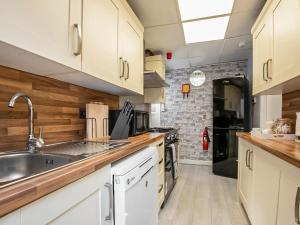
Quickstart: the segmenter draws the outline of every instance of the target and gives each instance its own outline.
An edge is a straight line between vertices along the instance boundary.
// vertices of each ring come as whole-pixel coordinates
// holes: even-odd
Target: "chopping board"
[[[97,102],[94,102],[86,104],[86,108],[87,128],[86,126],[87,131],[86,138],[89,139],[101,138],[109,135],[108,132],[108,125],[109,109],[108,105],[101,104]]]

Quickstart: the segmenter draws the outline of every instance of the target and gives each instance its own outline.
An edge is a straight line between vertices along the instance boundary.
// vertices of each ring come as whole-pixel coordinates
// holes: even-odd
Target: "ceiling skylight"
[[[189,22],[185,22],[183,23],[183,27],[185,38],[185,40],[187,44],[192,43],[208,41],[224,39],[229,20],[229,16],[222,16],[224,17],[219,17],[210,19],[200,20]]]
[[[181,20],[183,21],[196,19],[220,15],[229,14],[231,13],[234,1],[235,0],[178,0],[179,8],[181,16]]]

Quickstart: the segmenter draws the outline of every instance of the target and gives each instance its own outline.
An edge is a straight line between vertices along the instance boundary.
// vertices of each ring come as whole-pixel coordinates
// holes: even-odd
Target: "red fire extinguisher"
[[[203,151],[208,151],[209,144],[210,140],[208,133],[208,129],[206,126],[203,131],[203,138],[202,142],[203,146]]]

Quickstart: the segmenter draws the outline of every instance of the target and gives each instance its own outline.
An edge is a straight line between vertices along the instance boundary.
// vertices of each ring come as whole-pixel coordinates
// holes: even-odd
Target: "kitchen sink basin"
[[[82,158],[77,156],[56,154],[38,153],[21,152],[19,153],[12,153],[0,155],[0,186],[7,184],[14,181],[35,175],[67,164],[71,163]]]

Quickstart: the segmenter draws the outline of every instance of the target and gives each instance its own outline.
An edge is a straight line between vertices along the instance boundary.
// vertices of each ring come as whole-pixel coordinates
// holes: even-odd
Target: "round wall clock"
[[[205,78],[205,73],[200,70],[197,70],[193,72],[190,76],[190,83],[194,86],[200,86],[205,82],[206,76]]]

